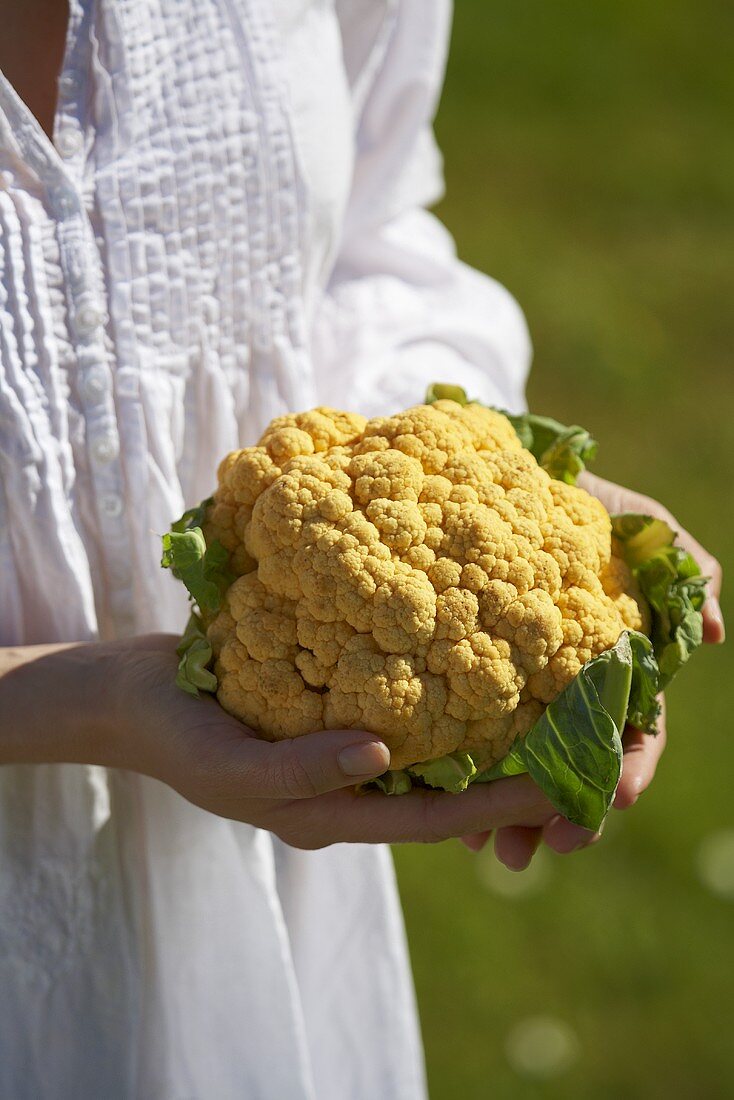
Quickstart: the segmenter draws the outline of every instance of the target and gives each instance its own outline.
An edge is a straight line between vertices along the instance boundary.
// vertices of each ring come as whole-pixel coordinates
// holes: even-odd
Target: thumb
[[[246,742],[247,794],[257,797],[288,798],[308,798],[374,778],[390,767],[390,753],[388,748],[376,735],[354,730],[327,730],[272,743],[250,739]]]

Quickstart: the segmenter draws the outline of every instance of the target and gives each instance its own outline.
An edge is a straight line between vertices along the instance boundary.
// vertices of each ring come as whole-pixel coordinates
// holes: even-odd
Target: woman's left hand
[[[706,601],[703,608],[703,641],[715,645],[724,641],[725,631],[719,600],[723,572],[718,561],[687,532],[664,506],[650,498],[586,472],[579,479],[579,485],[600,499],[610,513],[634,512],[652,515],[665,520],[678,534],[678,542],[693,555],[703,574],[709,578]],[[593,844],[601,837],[601,831],[593,834],[558,815],[541,828],[514,826],[498,829],[495,834],[495,854],[500,861],[513,871],[526,868],[542,841],[558,853],[565,854]],[[660,698],[663,705],[656,735],[650,735],[628,725],[623,734],[624,757],[622,774],[613,804],[616,809],[625,809],[633,805],[639,796],[651,783],[666,742],[664,699]],[[492,833],[487,832],[462,837],[462,842],[474,852],[484,847]]]

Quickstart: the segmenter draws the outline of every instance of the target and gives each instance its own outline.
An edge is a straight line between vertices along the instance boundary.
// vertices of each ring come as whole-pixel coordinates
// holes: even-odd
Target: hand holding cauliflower
[[[459,790],[472,780],[529,770],[563,812],[591,828],[605,811],[618,780],[619,735],[629,708],[650,728],[654,721],[660,676],[647,635],[659,633],[656,653],[672,674],[699,640],[702,581],[691,558],[672,545],[673,533],[662,522],[622,516],[614,525],[601,502],[570,483],[593,448],[586,433],[530,417],[516,419],[470,402],[458,389],[434,387],[433,401],[391,417],[371,419],[325,407],[273,420],[257,446],[229,454],[220,465],[215,496],[181,520],[165,543],[164,562],[186,581],[201,613],[182,643],[182,687],[214,689],[223,708],[272,741],[326,728],[358,728],[379,734],[391,750],[391,769],[381,786],[397,793],[416,782]],[[606,804],[574,794],[584,762],[568,769],[567,744],[554,746],[555,715],[563,701],[573,704],[560,740],[586,722],[591,733],[584,748],[604,774]],[[671,621],[671,591],[677,584],[678,606]]]

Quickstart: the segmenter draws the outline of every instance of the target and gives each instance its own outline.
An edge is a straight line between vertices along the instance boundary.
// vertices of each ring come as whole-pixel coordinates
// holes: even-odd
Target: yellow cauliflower
[[[206,543],[224,546],[230,577],[218,613],[202,612],[213,652],[218,701],[229,712],[270,740],[294,737],[321,728],[359,728],[379,734],[390,748],[393,770],[465,750],[483,767],[503,758],[517,736],[524,735],[588,660],[613,647],[625,629],[649,631],[649,611],[627,564],[615,551],[610,518],[601,503],[579,488],[551,477],[524,446],[506,416],[479,405],[440,400],[388,417],[369,419],[325,407],[272,421],[258,445],[228,455],[219,467],[217,488],[202,517]]]

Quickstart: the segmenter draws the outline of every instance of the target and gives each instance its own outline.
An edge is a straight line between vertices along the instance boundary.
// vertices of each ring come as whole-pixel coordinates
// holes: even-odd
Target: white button
[[[123,502],[121,497],[115,493],[105,493],[100,499],[100,508],[103,514],[109,518],[116,518],[120,516],[123,510]]]
[[[95,458],[101,463],[108,463],[114,460],[117,456],[119,452],[119,446],[115,437],[111,435],[98,438],[92,445],[92,450]]]
[[[63,216],[67,216],[75,212],[77,207],[77,199],[74,191],[67,187],[59,187],[54,190],[51,197],[58,213]]]
[[[67,128],[60,131],[56,140],[57,149],[64,158],[71,158],[80,152],[83,146],[83,138],[82,134],[78,129]]]
[[[106,373],[102,367],[92,367],[85,376],[82,383],[82,392],[85,399],[90,402],[98,402],[105,394],[108,390],[108,386]]]
[[[86,335],[90,334],[102,324],[103,318],[103,313],[95,306],[91,304],[83,304],[78,309],[75,316],[75,323],[77,331],[82,335]]]
[[[81,74],[77,71],[71,70],[59,76],[59,89],[66,94],[71,94],[80,86],[81,80]]]

